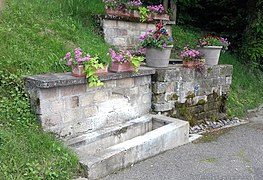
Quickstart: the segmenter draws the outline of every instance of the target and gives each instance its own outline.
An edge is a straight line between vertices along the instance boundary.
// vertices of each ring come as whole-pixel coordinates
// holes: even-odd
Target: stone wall
[[[135,51],[136,49],[140,44],[139,37],[144,34],[150,30],[155,30],[156,28],[155,26],[156,22],[149,22],[145,23],[130,21],[119,19],[109,18],[106,18],[102,19],[102,25],[104,37],[105,41],[119,49],[124,50],[129,49],[127,50]],[[170,34],[172,33],[172,25],[176,22],[170,21],[166,22],[164,22],[165,26]]]
[[[168,68],[161,68],[156,70],[156,73],[153,78],[152,87],[153,95],[152,102],[153,100],[152,107],[154,112],[182,119],[188,120],[191,125],[197,124],[206,121],[214,121],[224,117],[226,113],[226,102],[232,78],[232,65],[219,65],[210,67],[206,66],[205,71],[201,73],[195,69],[185,68],[180,65],[173,65]]]
[[[151,74],[154,74],[155,70],[150,68],[142,68],[137,72],[115,73],[110,73],[105,75],[101,75],[100,78],[104,83],[105,87],[90,88],[87,86],[85,78],[72,77],[70,73],[62,74],[56,74],[36,75],[25,78],[26,89],[30,96],[32,107],[38,118],[44,130],[53,132],[61,137],[71,137],[86,132],[92,131],[112,125],[124,122],[141,116],[148,113],[151,108],[151,99],[152,95],[151,90]]]

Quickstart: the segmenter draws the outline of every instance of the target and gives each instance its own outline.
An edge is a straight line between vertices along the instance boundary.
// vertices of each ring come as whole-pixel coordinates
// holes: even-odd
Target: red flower
[[[159,23],[155,26],[159,29],[160,29],[164,26],[160,23]]]

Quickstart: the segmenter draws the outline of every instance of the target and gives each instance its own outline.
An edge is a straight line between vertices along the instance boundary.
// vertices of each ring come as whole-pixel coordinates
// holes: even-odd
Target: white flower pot
[[[218,65],[218,61],[220,56],[220,51],[221,53],[222,46],[205,46],[203,47],[198,47],[198,51],[204,54],[205,56],[205,64],[208,65]]]
[[[171,50],[173,46],[168,46],[162,49],[158,48],[146,48],[146,65],[150,67],[168,67],[169,62],[170,58]]]

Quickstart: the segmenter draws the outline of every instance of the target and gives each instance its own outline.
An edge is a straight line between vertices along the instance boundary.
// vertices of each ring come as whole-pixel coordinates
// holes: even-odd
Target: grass
[[[60,59],[69,51],[76,47],[80,47],[85,51],[93,55],[98,53],[105,57],[109,47],[99,34],[94,20],[93,15],[104,13],[104,5],[99,0],[34,0],[30,1],[26,0],[6,0],[4,9],[0,15],[0,55],[1,59],[0,64],[0,179],[66,179],[70,179],[82,173],[77,157],[51,134],[42,132],[37,123],[36,116],[30,112],[29,97],[25,94],[22,77],[28,75],[45,73],[66,71],[67,69],[61,64]],[[233,83],[229,99],[229,114],[239,116],[244,115],[246,109],[256,107],[259,103],[263,101],[262,81],[263,77],[262,73],[256,72],[251,73],[246,67],[238,62],[236,57],[228,54],[223,54],[221,60],[222,63],[229,63],[234,65],[234,72]],[[193,46],[195,40],[199,33],[182,27],[174,27],[173,35],[179,49],[186,44]]]
[[[30,111],[29,100],[24,91],[22,77],[26,75],[37,74],[52,72],[60,72],[66,70],[64,66],[60,63],[60,59],[69,51],[76,47],[80,47],[88,53],[92,55],[99,53],[104,58],[109,47],[98,33],[92,15],[104,12],[103,4],[97,2],[97,0],[88,1],[80,0],[36,0],[32,1],[22,0],[18,1],[14,0],[6,0],[4,8],[0,17],[0,53],[1,58],[0,65],[0,111],[0,179],[70,179],[81,174],[82,170],[79,166],[77,157],[51,134],[42,132],[38,126],[36,118]]]
[[[245,117],[247,110],[252,109],[259,106],[263,101],[263,72],[261,71],[250,69],[249,66],[244,65],[239,62],[237,57],[233,55],[226,53],[225,54],[221,54],[220,59],[220,63],[223,64],[229,64],[233,65],[233,77],[229,96],[228,101],[228,114],[231,116]]]

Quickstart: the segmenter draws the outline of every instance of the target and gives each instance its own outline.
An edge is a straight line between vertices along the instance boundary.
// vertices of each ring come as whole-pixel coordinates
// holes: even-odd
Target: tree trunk
[[[177,13],[177,4],[173,1],[175,0],[170,0],[171,15],[170,19],[173,21],[176,21]]]
[[[166,12],[167,12],[169,4],[169,0],[163,0],[163,6]]]

